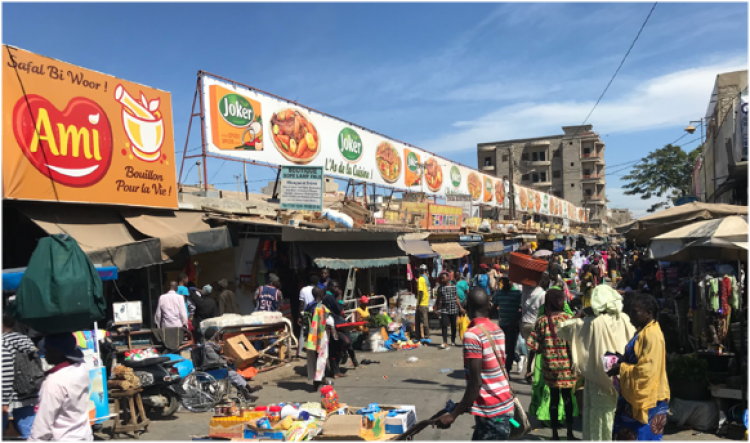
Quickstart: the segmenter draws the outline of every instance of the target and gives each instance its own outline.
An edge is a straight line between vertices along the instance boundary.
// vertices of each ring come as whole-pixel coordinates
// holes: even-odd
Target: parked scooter
[[[179,386],[182,380],[178,370],[174,365],[183,361],[185,359],[173,360],[168,357],[158,357],[139,360],[126,360],[121,363],[126,367],[132,368],[135,374],[139,379],[142,389],[141,396],[144,407],[151,410],[156,417],[169,417],[177,411],[182,401]],[[107,377],[109,378],[116,363],[115,347],[107,337],[101,345],[102,359],[107,368]],[[107,325],[107,331],[113,331],[118,328],[111,320]]]
[[[173,415],[177,410],[181,402],[181,397],[176,388],[182,379],[174,364],[182,360],[172,360],[168,357],[158,357],[139,360],[124,360],[123,365],[133,369],[134,373],[139,379],[143,390],[141,396],[144,406],[152,409],[158,417],[167,417]]]

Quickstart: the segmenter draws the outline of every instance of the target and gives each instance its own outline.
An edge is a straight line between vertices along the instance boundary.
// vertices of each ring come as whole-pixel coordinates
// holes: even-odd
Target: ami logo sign
[[[18,143],[27,158],[42,174],[60,184],[72,187],[86,187],[96,184],[105,176],[111,164],[113,149],[111,125],[103,109],[94,101],[81,97],[71,98],[63,112],[57,109],[43,96],[31,94],[19,99],[13,109],[13,132]]]

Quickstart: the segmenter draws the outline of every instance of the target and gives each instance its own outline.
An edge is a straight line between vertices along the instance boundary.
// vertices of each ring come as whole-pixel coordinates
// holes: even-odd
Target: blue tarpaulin
[[[3,272],[2,287],[3,290],[16,290],[18,287],[25,272],[25,267],[21,270],[16,272]],[[118,276],[118,267],[97,267],[97,271],[102,281],[106,281],[117,280]]]

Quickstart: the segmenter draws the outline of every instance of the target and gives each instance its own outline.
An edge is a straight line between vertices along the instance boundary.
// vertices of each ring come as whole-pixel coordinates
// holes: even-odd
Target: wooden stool
[[[111,438],[116,438],[117,435],[131,433],[136,439],[140,438],[140,434],[148,432],[147,428],[150,423],[146,416],[140,393],[143,389],[132,389],[134,390],[120,391],[113,390],[109,391],[109,398],[114,399],[115,410],[117,415],[114,420],[114,424],[111,431]],[[124,401],[122,406],[127,406],[129,410],[129,416],[121,407],[120,400]]]

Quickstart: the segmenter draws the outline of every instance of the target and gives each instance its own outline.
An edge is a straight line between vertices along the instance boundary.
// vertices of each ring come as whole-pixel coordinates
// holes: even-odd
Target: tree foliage
[[[669,144],[662,148],[658,149],[650,153],[634,166],[630,173],[622,178],[627,182],[624,186],[624,195],[639,195],[641,199],[646,200],[656,197],[665,200],[651,206],[647,211],[652,212],[669,206],[674,198],[686,196],[692,193],[692,176],[695,164],[701,152],[701,146],[688,153],[683,150],[680,146]]]

